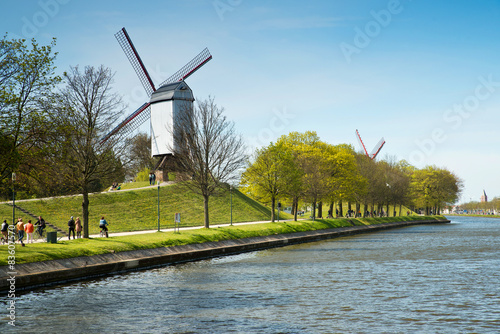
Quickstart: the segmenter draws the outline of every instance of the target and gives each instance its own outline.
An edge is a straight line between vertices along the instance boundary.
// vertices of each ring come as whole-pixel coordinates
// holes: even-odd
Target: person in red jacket
[[[31,221],[32,220],[28,220],[27,225],[26,223],[24,227],[25,231],[25,232],[27,236],[27,243],[30,243],[30,239],[32,244],[34,242],[33,235],[34,230],[34,226]]]

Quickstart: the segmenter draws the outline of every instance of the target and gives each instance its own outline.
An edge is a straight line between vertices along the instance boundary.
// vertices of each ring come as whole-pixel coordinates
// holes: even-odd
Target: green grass
[[[142,188],[150,186],[149,181],[139,181],[137,182],[132,182],[122,183],[118,185],[121,187],[121,190],[132,189]]]
[[[99,233],[98,224],[101,216],[106,217],[111,232],[120,232],[157,229],[158,225],[158,190],[157,187],[126,191],[115,191],[90,195],[89,218],[90,222],[89,229],[90,235]],[[167,186],[160,187],[160,229],[173,228],[175,213],[181,213],[181,226],[203,226],[203,198],[174,184]],[[45,220],[65,230],[70,216],[81,217],[82,213],[81,207],[82,197],[78,196],[25,201],[16,201],[17,205],[37,215],[41,215]],[[235,189],[232,197],[233,205],[233,222],[242,222],[270,220],[271,209],[255,201]],[[211,225],[230,222],[230,193],[226,192],[220,196],[210,198],[209,207]],[[12,222],[12,207],[5,204],[0,204],[0,219]],[[16,218],[22,217],[25,222],[29,217],[18,210],[16,210]],[[288,214],[280,212],[281,219],[290,218]]]
[[[167,232],[160,232],[116,237],[67,240],[62,240],[55,244],[44,243],[27,244],[25,248],[17,244],[15,250],[16,264],[35,262],[84,256],[88,256],[116,252],[173,246],[251,237],[297,232],[352,226],[351,221],[356,225],[367,225],[402,221],[431,219],[435,220],[446,219],[441,216],[407,216],[401,217],[347,219],[320,219],[313,221],[306,220],[297,222],[291,221],[276,223],[269,223],[242,225],[237,225],[208,229],[183,230],[179,233]],[[2,245],[0,249],[0,266],[6,265],[9,254],[7,245]]]

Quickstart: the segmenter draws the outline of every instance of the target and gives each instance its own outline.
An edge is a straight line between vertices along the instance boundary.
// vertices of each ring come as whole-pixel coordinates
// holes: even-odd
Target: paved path
[[[157,229],[153,230],[144,230],[124,232],[113,232],[111,229],[108,233],[109,237],[121,236],[125,236],[139,234],[155,233],[159,231]],[[270,221],[255,221],[253,222],[245,222],[233,223],[234,226],[242,225],[246,225],[266,223],[270,223]],[[188,230],[201,229],[205,226],[193,226],[191,227],[182,227],[178,230]],[[232,225],[229,223],[223,224],[211,225],[210,228],[226,227]],[[160,229],[161,232],[173,232],[174,230],[172,227],[167,229]],[[91,238],[99,238],[101,234],[92,234],[88,236]],[[58,240],[66,240],[66,236],[58,236]],[[46,242],[46,239],[39,239],[34,242]],[[280,220],[280,222],[287,221],[293,221],[293,219],[288,220]],[[26,235],[24,240],[26,243]],[[297,220],[302,220],[301,218]]]
[[[153,230],[132,231],[128,232],[119,232],[113,233],[111,228],[108,236],[124,236],[137,234],[141,234],[154,233],[159,231],[157,229]],[[270,221],[255,221],[253,222],[245,222],[233,223],[234,226],[241,225],[259,224],[264,223],[270,223]],[[204,228],[204,226],[194,226],[190,227],[182,227],[178,230],[191,230]],[[229,223],[226,224],[210,225],[210,228],[226,227],[232,225]],[[161,232],[173,232],[174,230],[172,227],[167,229],[160,229]],[[91,238],[96,238],[100,237],[99,233],[88,236]],[[288,220],[280,220],[280,222],[286,221]]]

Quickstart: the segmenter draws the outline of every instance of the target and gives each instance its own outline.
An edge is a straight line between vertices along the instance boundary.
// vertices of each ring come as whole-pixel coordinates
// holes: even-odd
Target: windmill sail
[[[144,103],[143,105],[126,118],[112,130],[101,139],[101,144],[108,140],[111,136],[115,135],[119,130],[123,136],[127,136],[131,133],[146,121],[150,118],[150,103]]]
[[[212,57],[207,47],[200,53],[184,66],[170,77],[163,82],[162,82],[160,86],[175,82],[184,80],[191,75],[201,67],[205,64],[212,59]]]
[[[156,90],[152,80],[143,63],[130,38],[124,27],[120,31],[115,34],[115,37],[119,43],[139,78],[149,97]]]

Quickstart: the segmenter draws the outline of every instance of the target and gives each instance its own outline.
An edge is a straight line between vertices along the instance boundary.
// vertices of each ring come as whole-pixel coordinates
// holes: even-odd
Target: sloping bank
[[[357,234],[421,224],[449,223],[449,220],[413,220],[415,221],[382,223],[374,225],[355,226],[285,234],[213,242],[140,250],[120,252],[58,260],[21,264],[15,265],[15,273],[11,273],[8,266],[0,266],[0,292],[10,291],[11,284],[15,283],[15,290],[18,291],[60,283],[81,280],[118,273],[210,258],[284,246],[328,239]]]

